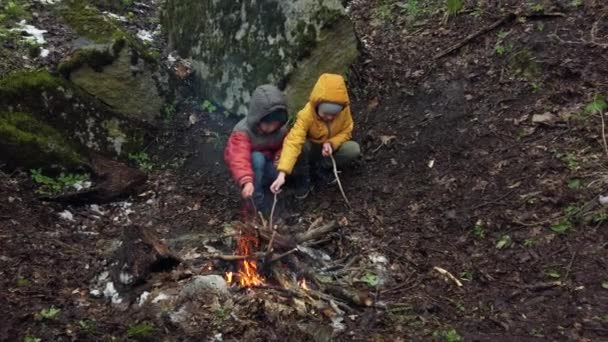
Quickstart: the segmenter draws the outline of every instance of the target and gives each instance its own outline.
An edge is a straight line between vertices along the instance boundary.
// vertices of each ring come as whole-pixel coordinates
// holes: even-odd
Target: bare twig
[[[434,61],[441,58],[461,48],[466,45],[471,41],[476,38],[486,33],[495,29],[500,26],[513,20],[517,17],[514,13],[510,13],[505,16],[492,24],[466,37],[465,39],[433,57]]]
[[[274,262],[283,258],[287,256],[292,254],[297,251],[297,247],[279,255],[276,255],[272,257],[271,262]]]
[[[459,280],[448,271],[442,268],[435,266],[433,269],[445,276],[454,282],[458,287],[462,287],[463,285]]]
[[[273,224],[273,218],[276,205],[278,200],[277,195],[278,194],[274,194],[273,203],[271,210],[270,217],[269,216],[269,221],[270,229],[274,229]]]
[[[568,280],[567,279],[571,271],[573,264],[574,261],[576,256],[576,251],[574,251],[571,258],[564,277],[564,280]]]
[[[605,125],[604,112],[602,111],[601,110],[600,115],[602,126],[602,135],[604,151],[607,157],[608,157],[608,144],[606,138],[606,132]]]
[[[337,165],[334,157],[332,156],[334,155],[330,155],[331,160],[332,162],[334,175],[338,184],[339,188],[344,199],[346,204],[347,204],[348,208],[352,208],[352,207],[345,193],[338,174]]]
[[[265,254],[256,253],[255,254],[249,255],[218,255],[220,254],[212,255],[205,255],[206,258],[211,259],[217,259],[227,261],[236,261],[252,259],[260,259]]]

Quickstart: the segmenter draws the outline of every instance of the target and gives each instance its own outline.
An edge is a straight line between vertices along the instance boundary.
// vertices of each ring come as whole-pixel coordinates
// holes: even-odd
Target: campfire
[[[238,280],[241,287],[250,287],[264,284],[264,280],[258,272],[257,267],[257,262],[254,260],[243,259],[239,264]],[[238,238],[236,253],[238,255],[250,255],[259,248],[259,239],[251,234],[243,234]],[[229,284],[232,282],[232,274],[230,271],[226,277]]]

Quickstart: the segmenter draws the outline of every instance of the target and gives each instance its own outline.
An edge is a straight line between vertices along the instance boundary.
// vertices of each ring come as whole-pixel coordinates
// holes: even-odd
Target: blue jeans
[[[264,207],[264,200],[265,194],[269,187],[279,174],[273,164],[273,160],[266,158],[264,154],[260,152],[253,152],[251,155],[252,166],[254,173],[254,186],[255,188],[253,198],[256,206],[258,210],[262,210]]]

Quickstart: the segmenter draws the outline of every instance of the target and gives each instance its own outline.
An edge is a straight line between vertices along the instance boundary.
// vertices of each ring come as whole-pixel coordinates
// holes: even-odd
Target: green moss
[[[311,50],[316,46],[317,40],[317,33],[316,28],[313,24],[309,23],[308,24],[304,21],[299,21],[294,32],[291,33],[295,36],[295,41],[298,46],[297,50],[298,54],[297,58],[300,59],[309,56]]]
[[[331,30],[325,30],[321,31],[319,42],[309,57],[299,61],[296,70],[290,77],[288,81],[288,85],[285,91],[288,102],[288,107],[297,112],[305,105],[312,89],[320,74],[327,72],[345,75],[348,71],[349,67],[358,57],[357,40],[353,30],[353,26],[348,19],[340,19]]]
[[[344,16],[341,10],[336,9],[332,9],[322,6],[321,1],[319,1],[320,8],[317,12],[315,16],[317,23],[322,24],[322,28],[330,28],[334,25]]]
[[[112,63],[126,45],[133,50],[135,64],[140,57],[154,68],[157,66],[160,54],[150,50],[145,44],[135,37],[127,33],[116,23],[109,19],[105,18],[103,14],[86,0],[69,0],[60,12],[64,20],[80,35],[89,39],[98,44],[106,44],[112,47],[106,50],[97,46],[92,48],[79,50],[74,57],[60,66],[60,71],[64,74],[69,74],[74,70],[86,64],[98,72],[104,66]]]
[[[126,135],[120,128],[120,124],[117,119],[113,119],[111,120],[105,121],[101,124],[107,131],[109,137],[115,138],[122,137],[126,137]]]
[[[124,35],[121,29],[114,22],[105,19],[98,9],[91,5],[86,0],[70,0],[65,2],[64,6],[60,12],[62,17],[70,27],[71,27],[80,35],[90,39],[97,43],[111,43]]]
[[[55,164],[59,164],[69,167],[81,165],[84,163],[84,158],[80,155],[75,147],[70,143],[56,130],[50,126],[41,122],[35,118],[31,114],[19,112],[0,112],[0,149],[6,156],[12,162],[29,167],[45,166]]]
[[[42,70],[38,70],[36,71],[27,71],[15,72],[7,75],[0,79],[0,96],[13,96],[22,95],[25,93],[29,93],[33,90],[39,91],[42,90],[48,90],[55,89],[63,85],[63,82],[58,78],[51,75],[48,71]]]
[[[92,69],[98,72],[102,71],[103,67],[112,63],[115,59],[115,55],[110,50],[86,49],[87,48],[79,50],[68,60],[60,64],[58,69],[64,76],[68,77],[71,72],[85,65],[89,65]]]

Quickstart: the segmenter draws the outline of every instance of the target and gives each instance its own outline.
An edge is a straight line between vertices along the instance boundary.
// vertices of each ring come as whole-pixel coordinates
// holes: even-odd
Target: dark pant
[[[308,140],[304,145],[293,171],[295,176],[303,176],[309,179],[311,165],[315,165],[320,168],[329,170],[333,168],[331,158],[322,156],[322,144],[317,144]],[[346,165],[355,159],[360,156],[360,148],[359,144],[353,141],[347,141],[341,145],[339,149],[333,151],[333,156],[338,167]]]
[[[258,210],[263,210],[265,193],[269,190],[270,184],[275,180],[278,175],[278,173],[275,167],[272,159],[266,158],[264,154],[260,152],[253,152],[251,155],[252,166],[254,173],[254,186],[255,188],[253,198],[256,206]]]

